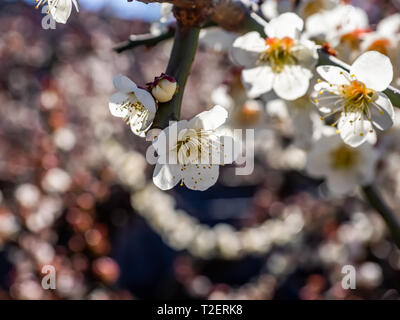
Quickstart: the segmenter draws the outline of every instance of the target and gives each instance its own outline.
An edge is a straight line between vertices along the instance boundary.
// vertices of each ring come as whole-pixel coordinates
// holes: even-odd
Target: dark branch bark
[[[177,27],[174,40],[174,44],[167,69],[166,74],[175,78],[178,84],[178,91],[174,97],[170,102],[159,104],[155,119],[152,127],[163,129],[169,125],[169,121],[175,121],[180,120],[180,113],[183,96],[186,84],[197,49],[200,30],[199,28],[192,28],[187,30],[178,24]]]
[[[118,53],[120,53],[127,50],[132,49],[138,46],[149,46],[149,47],[157,45],[160,42],[173,38],[175,33],[175,28],[170,27],[167,32],[157,35],[150,34],[136,35],[131,35],[129,40],[125,42],[119,44],[113,49]]]

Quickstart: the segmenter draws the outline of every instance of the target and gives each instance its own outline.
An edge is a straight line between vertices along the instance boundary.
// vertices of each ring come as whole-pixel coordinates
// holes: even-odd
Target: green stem
[[[363,187],[363,191],[366,198],[372,207],[377,211],[378,211],[385,221],[391,233],[396,244],[400,249],[400,219],[388,206],[375,186],[374,185]]]
[[[174,77],[177,81],[178,87],[178,91],[170,102],[164,103],[159,103],[158,110],[153,124],[153,128],[157,128],[164,129],[169,125],[169,121],[176,121],[180,119],[180,111],[185,87],[197,49],[200,30],[199,28],[184,29],[181,25],[178,24],[175,34],[174,43],[168,66],[166,72],[167,75]]]

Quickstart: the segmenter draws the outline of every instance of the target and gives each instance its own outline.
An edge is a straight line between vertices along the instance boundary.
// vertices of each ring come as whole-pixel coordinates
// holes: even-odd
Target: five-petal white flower
[[[114,85],[117,91],[110,99],[109,106],[111,114],[116,117],[123,118],[126,123],[129,124],[133,133],[144,138],[146,132],[151,126],[155,116],[156,110],[156,104],[154,99],[151,94],[147,91],[138,87],[135,83],[128,78],[122,75],[117,75],[114,79]]]
[[[393,126],[395,113],[390,99],[382,92],[388,87],[393,78],[393,68],[389,58],[375,51],[369,51],[360,56],[352,65],[349,73],[341,68],[334,66],[321,66],[317,68],[317,71],[325,81],[319,83],[314,87],[318,92],[318,96],[313,100],[322,113],[326,113],[325,117],[341,112],[339,119],[333,124],[337,124],[339,132],[344,142],[353,147],[361,146],[368,138],[367,133],[374,133],[374,128],[381,130],[386,130]]]
[[[72,11],[72,5],[74,5],[78,13],[79,11],[78,0],[35,0],[36,4],[37,2],[36,8],[37,8],[41,5],[48,3],[49,8],[49,12],[52,16],[56,22],[65,24],[70,16]]]
[[[333,47],[337,46],[342,36],[356,30],[365,29],[369,27],[368,15],[366,13],[363,9],[353,6],[345,4],[341,4],[336,6],[335,6],[329,10],[324,10],[311,15],[306,21],[305,33],[309,39],[317,39],[321,42],[329,42]]]
[[[171,189],[181,181],[181,185],[185,184],[190,189],[195,190],[204,191],[216,183],[219,175],[219,165],[232,163],[236,158],[238,149],[233,138],[225,135],[217,129],[224,124],[228,115],[227,111],[221,106],[215,106],[211,110],[203,112],[199,114],[189,121],[185,120],[175,122],[161,132],[153,142],[153,146],[159,157],[158,157],[153,176],[153,181],[156,186],[163,190]]]
[[[311,70],[316,63],[317,55],[315,44],[308,40],[301,40],[299,36],[303,28],[304,24],[303,20],[294,13],[285,13],[265,24],[265,32],[269,38],[263,39],[258,32],[250,32],[236,39],[233,45],[232,54],[234,60],[245,68],[242,72],[242,81],[247,90],[250,98],[255,98],[273,89],[278,96],[286,100],[294,100],[305,95],[309,87],[309,83],[313,75]]]
[[[308,155],[306,170],[309,175],[316,178],[326,178],[326,182],[329,190],[335,195],[344,195],[352,192],[357,185],[367,185],[374,180],[375,172],[375,168],[378,158],[378,152],[374,149],[370,143],[366,143],[357,148],[351,147],[344,143],[331,127],[324,127],[321,138],[315,142],[310,153]]]

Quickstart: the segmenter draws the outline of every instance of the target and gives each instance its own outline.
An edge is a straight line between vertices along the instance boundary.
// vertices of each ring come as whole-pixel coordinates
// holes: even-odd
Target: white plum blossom
[[[378,24],[375,30],[379,33],[387,36],[391,36],[398,37],[400,33],[400,13],[396,13],[396,14],[391,15],[381,20]]]
[[[344,143],[331,127],[324,127],[322,135],[320,139],[316,140],[307,158],[306,170],[309,175],[316,178],[325,178],[328,188],[334,196],[345,195],[353,191],[357,185],[368,185],[374,180],[375,172],[375,168],[378,158],[378,152],[374,149],[370,143],[366,143],[356,149]]]
[[[153,181],[156,186],[163,190],[171,189],[181,181],[181,187],[184,183],[189,189],[203,191],[215,184],[219,175],[219,165],[232,163],[235,159],[236,148],[234,139],[230,136],[226,136],[217,129],[225,123],[228,116],[227,110],[220,106],[215,106],[211,110],[202,112],[189,121],[185,120],[175,122],[165,129],[158,136],[153,142],[153,146],[159,157],[158,157],[153,176]]]
[[[361,49],[364,51],[377,51],[394,59],[396,58],[398,43],[400,39],[400,14],[396,14],[389,16],[379,22],[374,32],[365,33],[362,40]]]
[[[400,66],[400,54],[399,50],[400,48],[399,44],[400,36],[400,14],[395,14],[382,20],[376,27],[376,31],[372,32],[365,33],[362,38],[361,48],[360,48],[362,52],[371,51],[377,51],[389,57],[394,67],[394,78],[398,85],[400,73],[398,66]]]
[[[383,92],[390,84],[393,79],[393,68],[389,58],[375,51],[371,51],[363,54],[354,62],[350,69],[350,73],[341,68],[334,66],[321,66],[317,68],[317,71],[325,81],[321,81],[314,87],[318,94],[314,101],[317,106],[325,115],[322,120],[329,116],[340,113],[340,117],[333,125],[337,125],[338,131],[344,142],[353,147],[356,147],[364,143],[368,138],[368,134],[375,134],[375,128],[382,130],[386,130],[393,126],[394,120],[394,109],[390,100]]]
[[[128,124],[129,124],[133,133],[141,137],[145,136],[146,132],[151,126],[155,116],[156,110],[156,102],[150,93],[144,89],[139,88],[135,83],[128,78],[122,75],[117,75],[114,79],[114,86],[117,91],[110,99],[109,106],[110,111],[113,116],[121,118]]]
[[[242,74],[242,81],[248,92],[249,98],[254,98],[272,90],[281,98],[287,100],[294,100],[305,95],[309,87],[310,80],[313,76],[312,69],[316,63],[317,55],[315,44],[308,40],[304,40],[300,39],[300,33],[303,28],[304,24],[303,20],[294,13],[285,13],[265,24],[265,32],[268,37],[267,39],[263,39],[258,32],[250,32],[240,37],[234,42],[232,52],[233,60],[244,67]]]
[[[329,42],[332,46],[336,46],[339,42],[342,35],[349,33],[355,30],[368,28],[369,24],[368,17],[364,10],[350,5],[341,4],[330,10],[324,10],[310,16],[306,22],[306,34],[309,38],[318,39],[323,42]]]
[[[74,5],[78,13],[79,11],[78,0],[35,0],[35,3],[37,3],[36,8],[40,8],[38,7],[47,3],[49,7],[49,12],[56,22],[65,24],[70,16],[72,11],[72,6]]]

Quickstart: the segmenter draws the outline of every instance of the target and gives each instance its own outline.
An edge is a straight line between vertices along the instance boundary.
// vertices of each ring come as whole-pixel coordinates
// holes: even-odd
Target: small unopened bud
[[[163,73],[160,77],[156,77],[154,81],[154,82],[147,84],[147,85],[151,90],[151,92],[155,99],[160,102],[163,103],[171,101],[177,90],[177,83],[175,79]]]

